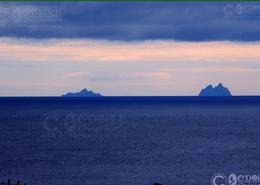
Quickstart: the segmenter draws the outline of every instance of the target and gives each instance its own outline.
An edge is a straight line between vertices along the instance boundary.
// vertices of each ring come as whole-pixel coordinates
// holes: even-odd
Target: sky
[[[260,46],[260,3],[254,2],[241,3],[219,2],[184,2],[146,2],[142,3],[112,2],[77,2],[41,3],[1,2],[0,7],[0,96],[58,96],[70,91],[74,92],[86,88],[108,96],[154,96],[197,95],[201,89],[209,84],[216,85],[221,82],[230,89],[233,95],[260,95]]]

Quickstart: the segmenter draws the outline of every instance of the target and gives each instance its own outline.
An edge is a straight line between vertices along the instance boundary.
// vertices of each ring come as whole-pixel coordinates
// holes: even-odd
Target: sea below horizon
[[[102,97],[0,97],[0,147],[1,151],[0,158],[0,180],[4,182],[8,179],[24,181],[29,185],[73,185],[77,184],[92,185],[151,185],[156,182],[166,185],[204,185],[211,184],[212,175],[219,173],[229,176],[230,174],[255,175],[260,175],[259,157],[260,153],[260,96],[205,97],[187,96],[172,96],[162,97],[158,96],[112,97]]]

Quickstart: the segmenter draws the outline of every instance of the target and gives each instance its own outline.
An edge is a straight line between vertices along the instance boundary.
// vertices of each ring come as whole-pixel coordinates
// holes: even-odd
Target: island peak
[[[228,88],[222,85],[224,84],[220,83],[216,86],[214,88],[211,84],[206,87],[207,88],[202,89],[199,95],[200,96],[232,96]]]
[[[65,93],[67,94],[61,96],[65,97],[97,97],[102,96],[101,94],[91,91],[93,90],[88,90],[85,88],[83,89],[79,92],[73,92]]]

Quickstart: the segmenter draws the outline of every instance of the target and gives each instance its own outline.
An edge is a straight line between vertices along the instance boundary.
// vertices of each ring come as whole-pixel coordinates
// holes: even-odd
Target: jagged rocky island
[[[219,83],[217,86],[213,87],[212,85],[208,85],[206,88],[202,89],[200,93],[199,92],[199,96],[232,96],[232,95],[228,88],[223,86],[222,83]],[[63,95],[61,96],[64,97],[99,97],[103,96],[99,93],[94,92],[85,88],[78,92],[70,92]]]
[[[212,85],[208,85],[205,89],[202,89],[199,95],[200,96],[232,96],[231,93],[228,88],[223,86],[222,83],[219,83],[217,86],[213,87]]]
[[[90,90],[87,90],[86,88],[84,89],[79,92],[71,92],[67,93],[64,95],[61,96],[63,97],[98,97],[102,96],[101,94],[94,92]]]

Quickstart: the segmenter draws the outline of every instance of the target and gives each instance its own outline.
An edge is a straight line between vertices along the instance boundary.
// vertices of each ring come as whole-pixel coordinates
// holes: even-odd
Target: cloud
[[[212,67],[207,66],[203,67],[190,67],[182,68],[168,69],[164,69],[160,71],[166,73],[183,72],[214,72],[218,73],[222,72],[227,73],[240,73],[247,72],[245,73],[252,72],[260,72],[260,68],[246,67],[237,67],[235,66],[231,67],[227,66],[217,67]]]
[[[117,41],[85,39],[50,39],[46,40],[32,39],[0,38],[0,90],[2,95],[60,95],[72,89],[81,89],[85,87],[91,89],[101,92],[106,95],[196,95],[201,88],[210,83],[217,83],[220,81],[231,88],[233,94],[256,94],[260,89],[259,83],[254,80],[259,78],[260,64],[259,42],[232,42],[228,41],[210,42],[186,42],[173,40],[133,41]]]
[[[209,62],[227,61],[228,63],[233,62],[238,62],[242,60],[253,61],[260,61],[260,52],[259,54],[260,43],[258,42],[245,43],[224,41],[220,42],[202,42],[198,43],[174,41],[151,41],[129,42],[119,42],[99,40],[52,40],[41,42],[37,42],[37,40],[22,40],[3,38],[0,41],[0,58],[18,62],[21,61],[29,61],[53,63],[57,62],[61,63],[74,62],[88,63],[95,62],[105,63],[128,62],[134,62],[138,61],[143,62],[150,62],[154,61],[161,62],[172,62],[172,63],[181,61],[186,62],[190,61]]]
[[[87,75],[85,72],[68,72],[70,73],[66,73],[61,77],[66,78],[76,78],[83,77]]]
[[[191,41],[195,42],[200,41],[223,41],[227,40],[234,41],[259,41],[260,37],[259,33],[260,29],[260,4],[256,2],[235,2],[231,3],[225,2],[215,2],[214,4],[206,2],[183,2],[185,3],[177,2],[142,2],[138,3],[124,2],[111,2],[107,3],[97,2],[85,2],[41,3],[41,4],[30,2],[20,3],[1,3],[0,16],[0,36],[4,37],[33,38],[41,39],[56,38],[72,38],[99,39],[129,41],[152,40],[170,40]]]

